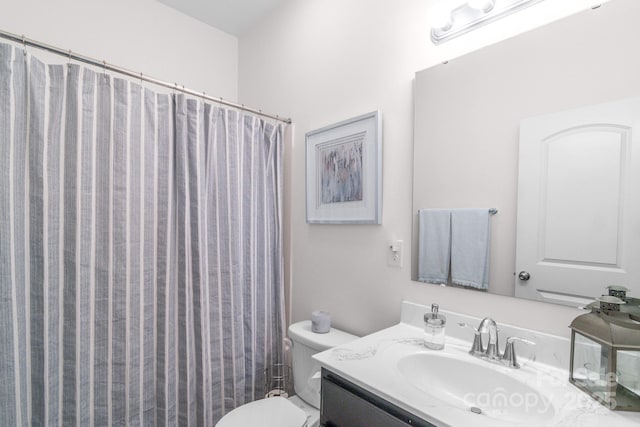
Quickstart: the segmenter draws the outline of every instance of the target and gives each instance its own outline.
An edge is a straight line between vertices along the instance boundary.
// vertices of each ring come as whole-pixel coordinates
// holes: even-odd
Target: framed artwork
[[[382,168],[382,135],[381,112],[375,111],[306,133],[306,219],[308,223],[325,224],[381,224]]]

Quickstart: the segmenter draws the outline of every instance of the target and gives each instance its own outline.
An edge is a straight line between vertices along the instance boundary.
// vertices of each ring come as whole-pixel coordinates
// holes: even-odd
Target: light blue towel
[[[489,209],[453,209],[451,213],[451,276],[453,284],[485,290],[488,289],[489,281],[490,230]]]
[[[446,284],[448,280],[450,263],[451,245],[451,210],[447,209],[422,209],[418,211],[419,219],[418,263],[418,281],[440,284]]]

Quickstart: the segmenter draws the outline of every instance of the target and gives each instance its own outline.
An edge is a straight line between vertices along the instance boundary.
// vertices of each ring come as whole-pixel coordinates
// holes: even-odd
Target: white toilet
[[[358,337],[333,328],[328,333],[318,334],[311,331],[311,320],[294,323],[289,328],[288,334],[292,344],[292,367],[294,382],[294,388],[296,395],[288,399],[277,397],[258,400],[241,406],[228,413],[217,423],[215,427],[231,427],[250,426],[273,427],[319,427],[320,388],[319,365],[312,359],[311,355],[354,340]]]

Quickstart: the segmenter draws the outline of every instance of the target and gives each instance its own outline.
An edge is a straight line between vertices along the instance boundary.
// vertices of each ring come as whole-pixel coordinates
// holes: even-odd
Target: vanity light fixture
[[[440,0],[434,4],[430,11],[429,19],[429,23],[433,28],[437,28],[443,31],[447,31],[452,28],[453,21],[450,9],[444,1]]]
[[[467,2],[470,8],[482,11],[482,12],[487,13],[491,11],[495,5],[495,0],[470,0]]]
[[[544,0],[469,0],[451,11],[443,10],[444,2],[440,1],[435,4],[432,10],[431,31],[431,39],[434,44],[439,44],[509,15],[530,6],[531,6]]]

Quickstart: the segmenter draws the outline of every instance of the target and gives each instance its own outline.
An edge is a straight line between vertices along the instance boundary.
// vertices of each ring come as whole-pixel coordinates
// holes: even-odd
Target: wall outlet
[[[400,268],[403,266],[403,240],[396,240],[389,243],[388,250],[388,255],[387,264],[390,266]]]

